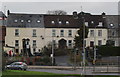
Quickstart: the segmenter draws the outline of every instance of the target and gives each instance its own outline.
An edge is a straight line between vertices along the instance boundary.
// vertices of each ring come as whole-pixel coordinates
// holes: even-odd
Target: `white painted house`
[[[7,44],[9,46],[14,46],[16,50],[15,52],[18,53],[22,53],[22,52],[24,48],[24,44],[26,45],[26,48],[30,48],[30,49],[33,55],[34,52],[40,52],[43,47],[49,44],[53,43],[58,47],[63,46],[61,47],[73,48],[74,46],[74,38],[77,33],[78,30],[83,23],[82,22],[80,15],[78,15],[79,17],[78,19],[74,19],[73,15],[51,15],[33,14],[25,14],[11,13],[8,15],[6,31],[5,44]],[[105,25],[103,20],[102,15],[88,15],[86,14],[84,19],[85,19],[84,23],[89,29],[88,38],[84,39],[86,40],[86,48],[87,46],[96,45],[104,45],[106,44],[107,36],[107,29]],[[24,43],[24,41],[22,40],[29,40]],[[65,43],[62,43],[63,42]]]

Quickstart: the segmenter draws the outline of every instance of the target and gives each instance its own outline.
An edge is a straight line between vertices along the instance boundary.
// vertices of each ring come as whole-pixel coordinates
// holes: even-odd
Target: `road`
[[[93,72],[94,67],[93,69],[93,67],[87,67],[85,68],[85,72],[84,72],[82,67],[78,67],[75,71],[73,68],[69,67],[65,67],[61,68],[61,66],[59,66],[58,65],[58,69],[56,65],[56,67],[50,66],[43,66],[42,68],[42,66],[38,68],[29,68],[28,71],[35,71],[46,72],[60,74],[79,74],[92,75],[120,75],[120,73],[118,73],[119,71],[118,72],[118,67],[108,67],[110,68],[104,67],[95,67],[95,68],[95,72]],[[64,70],[63,68],[65,68]]]

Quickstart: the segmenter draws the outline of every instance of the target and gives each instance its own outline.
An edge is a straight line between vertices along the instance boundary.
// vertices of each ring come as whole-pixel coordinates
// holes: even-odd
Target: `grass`
[[[103,75],[99,76],[81,76],[78,74],[58,74],[43,72],[29,71],[13,70],[7,70],[2,73],[2,77],[120,77],[118,76],[106,76],[108,75],[105,76],[101,76]]]

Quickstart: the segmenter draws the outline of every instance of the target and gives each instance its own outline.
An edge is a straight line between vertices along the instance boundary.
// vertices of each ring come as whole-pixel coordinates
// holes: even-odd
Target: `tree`
[[[87,38],[88,34],[88,32],[89,32],[87,27],[84,25],[82,26],[81,27],[77,32],[78,36],[75,36],[74,40],[75,42],[75,47],[80,49],[83,45],[83,32],[85,26],[85,38],[84,39]]]
[[[47,11],[47,14],[54,15],[67,15],[67,12],[63,10],[54,10],[50,11],[51,10]]]

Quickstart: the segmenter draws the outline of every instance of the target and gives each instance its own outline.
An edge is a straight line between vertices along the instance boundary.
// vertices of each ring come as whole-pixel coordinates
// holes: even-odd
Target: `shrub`
[[[98,52],[103,56],[120,56],[120,52],[118,51],[120,51],[120,47],[108,46],[99,46],[101,47],[96,47],[98,48]]]

